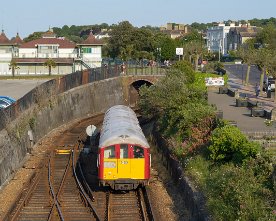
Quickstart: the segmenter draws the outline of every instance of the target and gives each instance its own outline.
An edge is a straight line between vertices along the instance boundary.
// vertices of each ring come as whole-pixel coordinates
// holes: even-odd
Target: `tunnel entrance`
[[[152,85],[154,85],[150,82],[145,80],[138,80],[140,81],[136,81],[131,84],[129,88],[129,101],[131,105],[136,105],[139,98],[139,91],[141,86],[146,85],[148,87]]]

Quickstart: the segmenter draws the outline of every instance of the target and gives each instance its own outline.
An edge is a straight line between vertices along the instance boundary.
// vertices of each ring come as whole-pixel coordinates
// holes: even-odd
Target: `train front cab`
[[[100,185],[105,186],[109,185],[112,189],[119,190],[127,190],[136,189],[140,185],[144,186],[148,185],[150,174],[150,157],[149,148],[145,148],[138,145],[124,144],[116,144],[104,148],[100,148],[99,159],[99,177]]]

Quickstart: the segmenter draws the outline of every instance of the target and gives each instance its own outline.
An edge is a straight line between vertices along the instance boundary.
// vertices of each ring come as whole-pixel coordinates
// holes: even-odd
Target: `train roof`
[[[127,143],[135,145],[139,145],[144,147],[149,148],[149,145],[147,141],[139,124],[139,122],[135,113],[132,109],[126,106],[122,105],[117,105],[108,109],[105,114],[100,136],[99,147],[104,147],[120,143]]]

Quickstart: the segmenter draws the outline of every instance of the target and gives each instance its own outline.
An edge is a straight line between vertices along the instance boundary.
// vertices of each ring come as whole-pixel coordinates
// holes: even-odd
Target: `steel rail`
[[[66,176],[68,171],[68,166],[69,168],[71,158],[71,154],[70,154],[65,170],[60,184],[58,190],[57,194],[55,194],[53,186],[51,180],[51,158],[49,159],[48,170],[48,180],[50,188],[50,192],[51,192],[54,203],[52,204],[50,212],[48,217],[48,221],[50,221],[52,216],[54,206],[56,206],[56,207],[58,211],[59,216],[62,221],[64,221],[64,218],[58,200],[58,196],[62,187]]]
[[[92,204],[92,201],[91,200],[85,191],[78,178],[76,173],[75,166],[75,152],[73,149],[72,154],[72,162],[73,174],[76,181],[78,187],[81,193],[91,209],[97,220],[100,221],[99,215],[98,215],[96,210]]]

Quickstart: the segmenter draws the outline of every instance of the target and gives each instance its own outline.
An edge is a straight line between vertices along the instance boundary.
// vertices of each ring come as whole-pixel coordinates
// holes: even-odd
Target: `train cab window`
[[[115,146],[108,146],[110,147],[106,147],[104,150],[104,158],[107,159],[111,159],[116,157],[115,154]]]
[[[121,144],[120,147],[120,156],[121,160],[123,158],[128,158],[128,145],[126,144]]]
[[[144,149],[143,148],[138,146],[134,146],[133,150],[134,158],[144,158]]]

